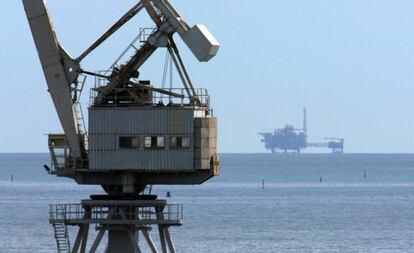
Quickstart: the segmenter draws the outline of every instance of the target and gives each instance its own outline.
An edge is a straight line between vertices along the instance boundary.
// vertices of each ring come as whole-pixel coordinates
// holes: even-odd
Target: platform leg
[[[86,251],[87,244],[89,232],[89,224],[85,224],[83,227],[82,240],[81,246],[80,253],[85,253]],[[84,207],[84,211],[85,211],[84,215],[84,219],[88,220],[91,219],[91,208],[87,207]]]
[[[165,237],[164,226],[162,225],[158,225],[159,234],[162,251],[162,253],[168,253],[167,251],[167,247]],[[163,215],[163,211],[164,207],[162,206],[158,206],[156,207],[155,207],[157,218],[160,221],[164,219]]]
[[[144,228],[141,230],[152,252],[153,253],[158,253],[158,251],[149,233],[146,228]]]
[[[86,252],[86,248],[88,239],[89,229],[89,224],[85,224],[87,225],[84,225],[84,228],[83,233],[81,246],[80,253],[84,253]]]
[[[175,249],[171,236],[169,232],[169,228],[168,227],[164,227],[164,230],[166,239],[170,253],[176,253]]]
[[[132,244],[134,246],[135,250],[136,253],[141,253],[141,251],[138,245],[136,238],[136,232],[134,228],[134,232],[130,231],[128,231],[129,236]]]
[[[95,253],[104,235],[106,231],[106,228],[104,227],[102,227],[97,236],[90,250],[90,253]]]
[[[73,248],[71,252],[73,253],[77,253],[79,249],[80,245],[81,242],[83,237],[84,225],[79,225],[79,230],[74,244]]]

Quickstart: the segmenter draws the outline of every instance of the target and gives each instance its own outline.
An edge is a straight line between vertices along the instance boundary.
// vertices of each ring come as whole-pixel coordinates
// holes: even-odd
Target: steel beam
[[[144,8],[142,1],[139,2],[139,3],[132,8],[123,16],[106,32],[93,44],[83,53],[76,59],[77,63],[81,61],[108,38],[125,24],[136,15]]]

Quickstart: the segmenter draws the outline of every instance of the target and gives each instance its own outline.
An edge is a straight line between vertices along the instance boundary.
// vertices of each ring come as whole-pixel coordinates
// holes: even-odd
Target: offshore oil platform
[[[259,133],[263,138],[261,141],[265,143],[265,148],[269,150],[273,153],[279,152],[286,152],[284,153],[293,152],[299,153],[303,150],[307,148],[328,148],[332,150],[332,153],[337,153],[342,154],[344,149],[344,138],[325,138],[325,142],[313,143],[308,141],[307,115],[306,108],[304,108],[303,123],[303,128],[301,129],[294,128],[294,125],[287,125],[281,129],[275,129],[273,133]]]
[[[181,204],[169,204],[151,193],[151,185],[198,185],[219,174],[219,162],[217,154],[217,119],[213,116],[207,89],[195,89],[173,37],[176,33],[200,62],[207,62],[215,56],[219,49],[219,43],[204,25],[189,26],[168,0],[141,0],[134,6],[77,58],[72,58],[58,41],[44,0],[22,0],[43,70],[47,85],[64,132],[49,134],[48,143],[52,164],[43,166],[50,174],[73,179],[78,185],[100,185],[106,194],[93,195],[77,204],[64,204],[50,205],[49,221],[53,226],[58,252],[73,252],[138,253],[147,248],[151,252],[176,253],[169,227],[182,226],[183,208]],[[89,71],[81,67],[81,62],[120,28],[144,9],[155,26],[150,28],[132,29],[134,39],[108,69],[101,71]],[[139,79],[141,67],[159,49],[165,49],[164,78],[170,76],[170,87],[165,87],[165,82],[154,85],[151,81]],[[88,125],[85,126],[80,100],[88,76],[94,77],[94,84],[91,88],[88,112]],[[173,86],[172,72],[175,67],[183,87]],[[157,229],[158,244],[153,239],[151,231]],[[76,239],[71,241],[69,235],[77,230]],[[96,233],[95,240],[88,239]]]

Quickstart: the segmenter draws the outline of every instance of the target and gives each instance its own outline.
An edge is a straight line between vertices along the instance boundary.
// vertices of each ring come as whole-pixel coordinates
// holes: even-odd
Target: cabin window
[[[70,157],[70,148],[60,147],[51,147],[50,150],[53,161],[53,163],[55,167],[64,168],[66,164],[66,162]]]
[[[165,140],[164,136],[146,136],[145,138],[145,142],[144,144],[146,149],[161,149],[165,147]]]
[[[190,146],[190,137],[175,136],[170,138],[170,147],[173,148],[189,148]]]
[[[137,149],[140,147],[139,142],[139,137],[124,136],[120,136],[122,137],[119,137],[119,148],[124,149]]]

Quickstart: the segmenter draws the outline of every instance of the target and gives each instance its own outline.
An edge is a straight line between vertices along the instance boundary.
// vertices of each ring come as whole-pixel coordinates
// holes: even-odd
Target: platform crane
[[[153,253],[158,251],[149,234],[148,225],[158,225],[162,252],[176,252],[168,230],[168,226],[181,225],[182,209],[178,206],[170,206],[155,196],[144,195],[147,185],[200,184],[219,174],[219,163],[217,153],[217,120],[212,114],[208,92],[194,87],[174,39],[173,35],[177,33],[200,62],[207,62],[217,55],[220,44],[203,24],[190,27],[168,0],[142,0],[136,4],[77,58],[72,57],[62,46],[57,38],[44,0],[23,0],[24,6],[50,94],[63,129],[64,134],[50,134],[48,142],[52,160],[52,168],[47,168],[53,174],[74,179],[78,184],[102,186],[108,195],[93,196],[69,212],[70,206],[63,205],[51,206],[50,219],[61,241],[57,237],[58,251],[85,252],[87,245],[89,225],[95,224],[101,229],[89,252],[95,252],[105,232],[109,231],[106,252],[141,252],[135,239],[141,231]],[[131,46],[135,50],[127,62],[113,64],[109,71],[101,72],[87,70],[82,67],[83,60],[137,14],[145,10],[156,26],[146,35],[143,29],[138,36],[143,37],[140,47]],[[141,66],[160,48],[166,48],[183,84],[183,89],[165,89],[152,86],[150,81],[138,79]],[[88,131],[82,129],[82,114],[78,107],[80,94],[83,89],[85,75],[95,77],[99,84],[91,89],[92,101],[88,109],[89,120]],[[79,232],[71,250],[65,225],[79,225]],[[160,96],[169,96],[168,106],[155,100]],[[155,212],[148,212],[151,207]]]
[[[343,154],[344,150],[344,143],[345,139],[343,138],[334,138],[330,137],[332,138],[326,138],[324,139],[328,141],[328,148],[330,148],[334,154]]]

